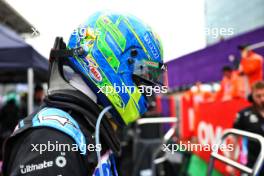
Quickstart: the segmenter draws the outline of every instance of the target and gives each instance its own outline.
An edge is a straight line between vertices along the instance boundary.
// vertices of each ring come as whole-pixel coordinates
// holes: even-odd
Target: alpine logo
[[[53,120],[58,122],[63,126],[65,126],[67,124],[71,125],[76,128],[76,127],[70,120],[66,118],[61,116],[54,115],[42,116],[41,113],[38,117],[38,118],[41,124],[43,121]]]
[[[157,49],[153,43],[150,38],[149,33],[147,33],[144,35],[144,39],[150,49],[152,54],[153,54],[154,58],[158,58],[159,57],[159,53]]]

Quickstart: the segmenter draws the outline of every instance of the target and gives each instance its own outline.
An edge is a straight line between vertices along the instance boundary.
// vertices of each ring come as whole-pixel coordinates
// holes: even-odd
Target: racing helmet
[[[152,86],[157,84],[161,85],[164,71],[163,56],[163,49],[159,38],[152,30],[152,29],[137,18],[131,15],[108,12],[98,12],[93,15],[83,24],[73,31],[68,41],[67,49],[71,50],[76,48],[83,53],[68,57],[72,69],[79,74],[90,89],[96,94],[98,103],[104,107],[111,105],[113,107],[111,113],[118,124],[124,125],[134,121],[147,111],[147,98],[142,90],[138,90],[140,85],[145,85]]]

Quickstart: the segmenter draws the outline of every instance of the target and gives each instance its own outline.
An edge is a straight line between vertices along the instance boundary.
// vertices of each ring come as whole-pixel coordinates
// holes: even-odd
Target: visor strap
[[[71,50],[66,49],[62,49],[56,50],[58,49],[52,49],[50,54],[50,58],[61,58],[68,57],[72,56],[72,57],[76,56],[80,56],[84,54],[84,51],[82,47],[78,47],[80,48],[69,49]]]

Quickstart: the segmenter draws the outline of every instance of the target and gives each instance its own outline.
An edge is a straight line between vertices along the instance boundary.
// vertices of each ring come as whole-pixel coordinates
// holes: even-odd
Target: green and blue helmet
[[[110,105],[114,107],[111,112],[116,121],[120,124],[128,124],[134,121],[147,111],[147,98],[138,88],[139,84],[149,83],[152,84],[162,84],[162,78],[163,54],[160,40],[156,34],[152,31],[150,27],[146,25],[140,20],[133,16],[109,12],[98,12],[92,16],[82,25],[81,25],[72,33],[68,43],[68,49],[80,48],[84,48],[84,54],[81,56],[70,57],[70,63],[75,71],[81,75],[85,82],[92,90],[96,95],[99,102],[103,107]]]

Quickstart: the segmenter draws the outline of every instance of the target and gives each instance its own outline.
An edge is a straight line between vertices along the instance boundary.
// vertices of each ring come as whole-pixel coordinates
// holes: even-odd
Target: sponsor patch
[[[62,155],[56,157],[54,161],[52,160],[48,161],[44,160],[43,162],[35,164],[20,165],[20,172],[22,175],[33,172],[34,171],[46,169],[52,167],[56,165],[57,167],[62,168],[66,166],[67,162],[67,161],[64,155],[66,154],[62,154]]]
[[[20,165],[20,170],[21,174],[24,174],[39,170],[41,170],[52,167],[54,163],[53,161],[46,161],[44,160],[43,162],[36,164]]]

